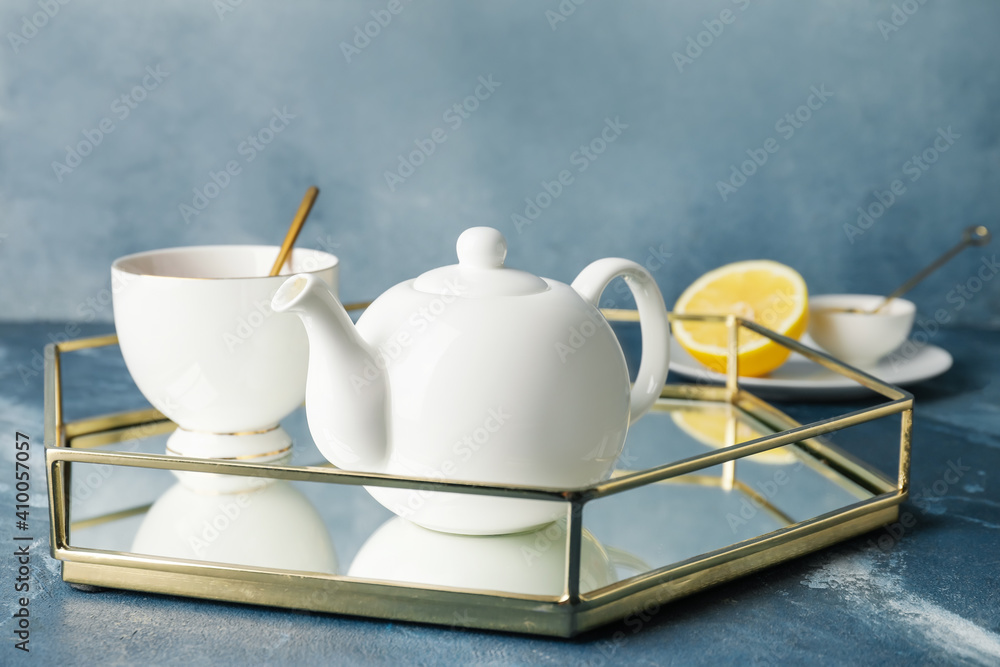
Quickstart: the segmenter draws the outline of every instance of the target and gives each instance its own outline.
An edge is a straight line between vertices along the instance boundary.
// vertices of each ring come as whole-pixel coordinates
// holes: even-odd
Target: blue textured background
[[[111,309],[100,301],[111,261],[120,254],[177,244],[278,242],[307,185],[318,184],[323,191],[301,245],[329,249],[342,256],[345,300],[373,297],[395,282],[454,259],[454,240],[465,226],[489,223],[509,235],[510,264],[568,282],[590,259],[613,254],[650,262],[669,302],[697,275],[728,261],[769,256],[800,269],[813,291],[889,291],[953,241],[965,225],[992,223],[1000,202],[997,110],[1000,106],[1000,4],[984,0],[926,2],[892,32],[892,2],[585,2],[561,23],[549,24],[558,1],[495,3],[401,1],[402,11],[348,61],[342,48],[388,1],[271,3],[247,0],[224,14],[209,0],[166,3],[69,2],[29,38],[13,38],[40,9],[37,1],[17,0],[0,9],[0,319],[110,319]],[[926,316],[943,307],[962,324],[1000,325],[1000,280],[989,282],[960,309],[948,292],[973,277],[990,249],[976,249],[943,270],[912,295]],[[565,168],[575,181],[519,235],[510,218]],[[391,192],[384,174],[437,127],[448,137],[415,172]],[[849,239],[843,227],[898,177],[907,190],[863,235]],[[716,185],[771,136],[781,148],[725,202]],[[232,159],[241,172],[188,224],[179,210]],[[938,128],[951,128],[960,137],[917,181],[910,181],[903,163],[933,144]],[[598,136],[607,117],[629,126],[583,173],[572,163],[574,151]],[[72,172],[57,175],[53,165],[106,117],[115,127]],[[458,128],[445,121],[444,114],[489,75],[501,85]],[[681,72],[674,60],[724,8],[736,18]],[[238,145],[267,125],[276,107],[296,116],[250,163]],[[777,131],[775,123],[804,103],[815,85],[833,94],[790,138]],[[121,99],[157,65],[170,74],[123,118]]]
[[[403,11],[348,63],[340,46],[390,1],[346,2],[246,0],[220,17],[212,0],[148,3],[72,0],[29,37],[11,40],[48,0],[2,0],[0,15],[0,320],[53,320],[0,327],[0,427],[42,440],[41,378],[16,368],[35,361],[47,340],[109,331],[108,266],[120,254],[177,244],[277,242],[308,184],[323,192],[300,243],[342,255],[344,299],[365,299],[429,267],[453,261],[453,241],[465,226],[491,223],[509,235],[511,264],[568,282],[589,260],[612,253],[650,263],[670,303],[695,276],[727,261],[768,256],[802,270],[813,292],[889,290],[955,240],[966,224],[993,224],[999,206],[1000,2],[928,0],[896,31],[882,33],[900,0],[791,3],[588,0],[554,30],[546,16],[559,0],[493,2],[402,0]],[[758,664],[815,662],[995,664],[1000,653],[1000,573],[998,367],[995,334],[952,330],[936,341],[955,352],[956,367],[940,379],[917,388],[912,497],[903,509],[918,515],[918,525],[889,550],[874,545],[888,534],[881,530],[667,607],[635,635],[620,623],[571,643],[117,592],[89,596],[64,585],[43,537],[33,544],[33,656],[19,656],[5,644],[0,662],[156,664],[363,662],[598,664],[629,663],[717,664],[721,660]],[[941,307],[965,326],[1000,325],[1000,280],[990,280],[960,311],[947,295],[974,276],[993,249],[976,249],[950,264],[913,294],[925,317]],[[581,145],[596,137],[609,116],[630,127],[520,235],[510,219],[570,162]],[[383,173],[436,128],[447,130],[447,141],[404,183],[391,192]],[[726,202],[715,184],[772,136],[781,148]],[[851,242],[843,227],[898,177],[907,190],[871,228]],[[178,209],[233,159],[241,173],[189,224]],[[115,129],[61,181],[51,166],[106,117]],[[774,124],[822,84],[834,94],[791,138],[779,134]],[[680,72],[673,57],[727,7],[737,18]],[[915,182],[902,167],[948,126],[961,137]],[[502,85],[455,130],[442,117],[490,74]],[[296,116],[251,163],[238,146],[268,123],[275,106]],[[123,119],[115,103],[158,66],[170,75]],[[47,513],[40,447],[33,449],[32,522],[43,530]],[[945,496],[926,495],[954,460],[972,468]],[[89,412],[106,411],[104,390],[83,394]],[[878,465],[892,466],[892,447],[864,453]],[[10,638],[12,600],[5,594],[0,631]],[[794,406],[803,421],[830,416],[814,406]],[[12,506],[12,482],[4,471],[3,507]],[[2,447],[5,471],[13,471],[11,440]],[[0,543],[10,545],[11,521],[0,522]],[[10,583],[15,560],[2,559],[3,580]],[[75,330],[66,320],[102,320]]]

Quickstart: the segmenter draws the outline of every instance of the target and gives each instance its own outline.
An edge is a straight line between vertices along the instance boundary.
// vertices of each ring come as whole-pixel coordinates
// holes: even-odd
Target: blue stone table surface
[[[907,529],[884,528],[570,640],[551,639],[221,603],[120,591],[85,593],[62,582],[59,563],[49,556],[47,503],[42,448],[42,375],[33,363],[51,337],[64,337],[70,325],[59,323],[0,324],[0,422],[3,426],[0,535],[4,614],[0,622],[0,664],[554,664],[1000,664],[1000,435],[1000,338],[994,330],[942,329],[933,341],[953,353],[956,365],[945,375],[911,388],[916,398],[910,499],[901,511],[912,516]],[[16,559],[13,555],[15,431],[31,436],[31,618],[30,655],[14,649]],[[781,407],[802,422],[841,413],[865,403],[786,404]],[[107,412],[108,381],[100,380],[83,392],[84,384],[67,386],[84,410]],[[858,454],[882,469],[893,470],[895,449],[889,446]],[[90,325],[71,330],[75,336],[109,332],[110,325]],[[899,420],[882,426],[884,439],[894,443]],[[636,335],[623,330],[628,356],[635,357]]]

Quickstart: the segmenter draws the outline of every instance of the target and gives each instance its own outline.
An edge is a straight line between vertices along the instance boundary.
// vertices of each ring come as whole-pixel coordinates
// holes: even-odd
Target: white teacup
[[[168,453],[209,458],[233,458],[277,461],[288,456],[292,442],[278,423],[304,401],[309,344],[300,320],[293,315],[274,313],[269,304],[275,290],[293,273],[313,273],[336,290],[339,266],[337,257],[317,250],[295,249],[281,276],[266,276],[279,250],[271,246],[201,246],[156,250],[120,257],[112,265],[114,319],[120,345],[129,372],[148,401],[180,427],[168,442]]]
[[[876,365],[880,359],[895,350],[906,341],[912,327],[915,316],[915,305],[908,300],[895,298],[877,313],[865,312],[845,312],[845,308],[866,311],[874,310],[884,301],[884,297],[875,295],[845,294],[810,296],[809,303],[809,336],[820,346],[834,356],[848,364],[863,368],[870,368]]]

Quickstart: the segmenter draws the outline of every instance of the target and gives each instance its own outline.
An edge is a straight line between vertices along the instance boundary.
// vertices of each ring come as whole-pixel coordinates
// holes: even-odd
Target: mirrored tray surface
[[[566,505],[565,518],[533,532],[491,537],[457,536],[423,529],[388,512],[360,484],[409,485],[417,499],[436,483],[340,471],[325,463],[310,439],[302,408],[282,422],[295,441],[293,460],[282,466],[165,457],[165,440],[175,426],[150,409],[64,422],[60,354],[82,348],[109,369],[116,366],[117,348],[90,349],[93,343],[114,343],[110,338],[73,342],[49,350],[47,421],[54,554],[63,561],[66,582],[439,624],[568,636],[726,580],[858,534],[894,519],[902,496],[898,482],[840,451],[827,437],[801,430],[802,440],[788,433],[800,425],[753,396],[719,387],[668,384],[653,411],[631,427],[616,471],[609,482],[574,491],[533,490],[538,496]],[[233,493],[205,492],[179,482],[177,471],[193,476],[228,474],[244,483]],[[907,461],[906,396],[840,426],[877,418],[902,420],[904,465]],[[451,482],[448,491],[515,495],[526,491]],[[761,439],[776,433],[790,443],[768,449]]]

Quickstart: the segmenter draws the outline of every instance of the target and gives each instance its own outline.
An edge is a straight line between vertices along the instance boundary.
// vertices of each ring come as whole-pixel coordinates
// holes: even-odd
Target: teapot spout
[[[361,337],[343,306],[328,286],[314,275],[301,274],[289,278],[275,293],[271,305],[274,312],[293,312],[303,321],[309,342],[309,359],[306,394],[307,418],[312,436],[319,450],[330,462],[343,469],[377,473],[384,468],[389,445],[388,421],[389,395],[386,374],[378,362],[376,350]]]

